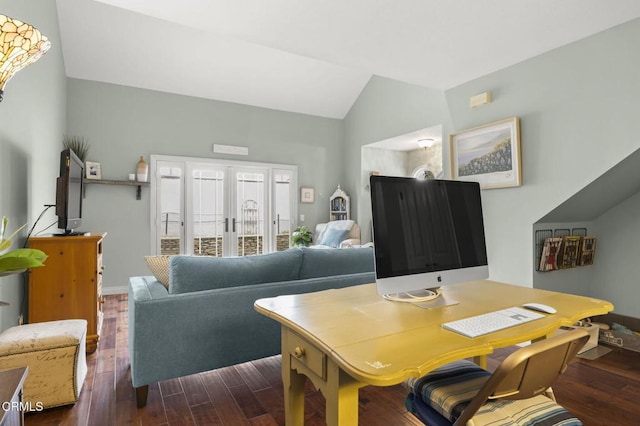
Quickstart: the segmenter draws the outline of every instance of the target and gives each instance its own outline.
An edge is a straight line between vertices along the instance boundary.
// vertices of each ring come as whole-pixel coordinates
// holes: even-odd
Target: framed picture
[[[483,189],[512,187],[521,185],[521,164],[519,118],[513,117],[454,133],[450,135],[451,169],[453,180],[477,181]]]
[[[301,203],[313,203],[314,201],[314,188],[308,187],[301,187],[301,192],[300,199]]]
[[[87,161],[85,163],[85,169],[86,179],[101,179],[101,168],[100,163]]]

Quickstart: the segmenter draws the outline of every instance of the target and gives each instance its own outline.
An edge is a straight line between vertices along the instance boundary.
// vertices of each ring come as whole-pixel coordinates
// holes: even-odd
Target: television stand
[[[106,233],[93,232],[88,236],[51,236],[31,237],[28,241],[29,247],[41,250],[47,254],[46,267],[31,269],[29,273],[28,296],[28,323],[32,323],[68,319],[83,319],[87,321],[86,352],[93,352],[97,349],[101,328],[103,313],[102,279],[103,275],[103,243]]]

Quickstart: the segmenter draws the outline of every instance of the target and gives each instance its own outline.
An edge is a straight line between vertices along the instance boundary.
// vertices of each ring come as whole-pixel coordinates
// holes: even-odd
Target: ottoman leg
[[[136,392],[137,408],[141,408],[145,406],[147,402],[148,390],[148,385],[146,385],[139,387],[135,388]]]

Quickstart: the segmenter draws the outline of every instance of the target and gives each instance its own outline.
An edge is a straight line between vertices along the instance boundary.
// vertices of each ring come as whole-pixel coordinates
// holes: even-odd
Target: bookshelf
[[[342,220],[346,220],[350,219],[350,197],[340,188],[339,184],[335,192],[331,195],[330,200],[330,221]]]

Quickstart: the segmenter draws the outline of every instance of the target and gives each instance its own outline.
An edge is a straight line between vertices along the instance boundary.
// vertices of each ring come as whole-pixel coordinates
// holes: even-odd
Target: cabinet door
[[[37,242],[30,245],[45,252],[48,256],[44,267],[30,270],[30,290],[29,322],[38,322],[74,318],[83,318],[89,320],[95,315],[94,301],[96,297],[97,287],[96,277],[97,271],[95,242],[81,242],[72,237],[52,237],[51,241]],[[95,317],[93,321],[95,328]]]

